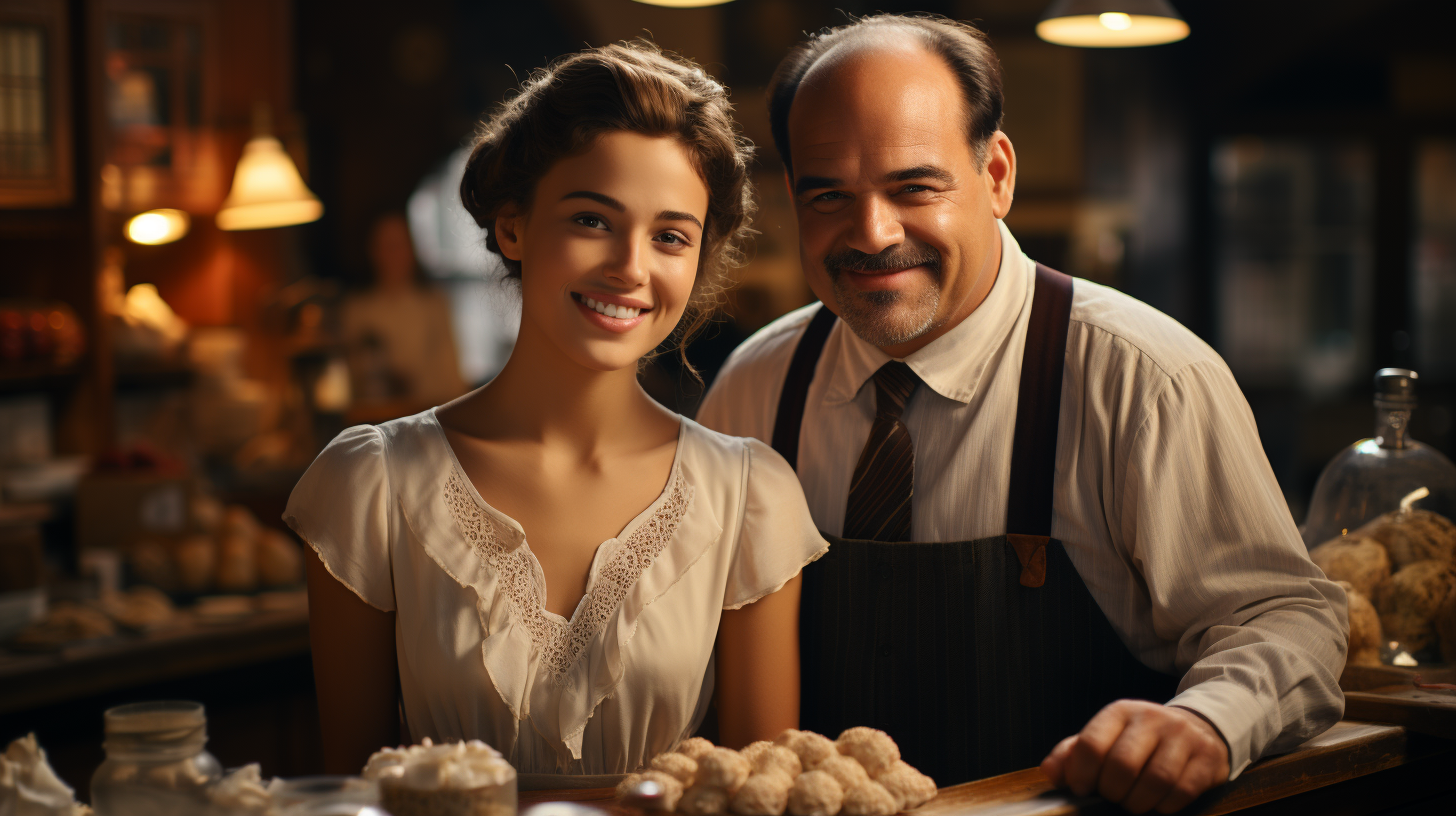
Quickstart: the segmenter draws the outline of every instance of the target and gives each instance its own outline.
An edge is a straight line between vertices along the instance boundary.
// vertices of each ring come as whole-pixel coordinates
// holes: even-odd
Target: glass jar
[[[1304,543],[1311,549],[1333,538],[1352,532],[1367,522],[1388,512],[1410,507],[1433,512],[1456,521],[1456,466],[1439,451],[1409,437],[1408,426],[1417,403],[1415,392],[1418,374],[1408,369],[1385,368],[1375,375],[1375,436],[1354,443],[1331,460],[1318,479],[1305,524],[1301,527]]]
[[[272,803],[277,816],[388,816],[378,808],[379,792],[377,783],[357,777],[340,776],[297,777],[280,783],[271,792]]]
[[[95,816],[191,816],[208,808],[207,788],[223,776],[219,762],[204,749],[207,739],[205,709],[200,703],[179,701],[158,701],[117,706],[104,712],[106,759],[94,774],[90,785]]]

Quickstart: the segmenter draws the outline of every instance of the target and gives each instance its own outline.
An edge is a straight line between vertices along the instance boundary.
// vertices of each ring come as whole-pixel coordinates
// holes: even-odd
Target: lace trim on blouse
[[[533,560],[524,546],[508,549],[499,536],[496,521],[483,510],[458,472],[451,472],[445,486],[446,503],[477,556],[498,575],[498,585],[506,592],[514,617],[524,625],[537,649],[547,672],[559,686],[588,643],[601,631],[623,600],[630,588],[670,541],[692,500],[693,488],[678,472],[668,491],[668,497],[650,517],[635,529],[603,566],[584,606],[569,622],[546,614],[534,573]]]

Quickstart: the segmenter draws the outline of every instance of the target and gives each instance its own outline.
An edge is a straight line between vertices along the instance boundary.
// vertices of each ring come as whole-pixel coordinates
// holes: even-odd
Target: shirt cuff
[[[1226,681],[1207,681],[1186,689],[1166,704],[1188,709],[1204,717],[1218,730],[1229,750],[1229,780],[1235,779],[1278,734],[1270,730],[1270,723],[1277,721],[1277,716],[1271,718],[1258,697],[1242,686]]]

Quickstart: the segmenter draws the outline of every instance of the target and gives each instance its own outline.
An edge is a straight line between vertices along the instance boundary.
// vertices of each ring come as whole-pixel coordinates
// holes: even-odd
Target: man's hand
[[[1207,720],[1187,709],[1134,700],[1119,700],[1103,708],[1080,732],[1061,741],[1041,763],[1041,769],[1055,786],[1066,786],[1078,795],[1097,794],[1137,815],[1154,808],[1160,813],[1172,813],[1186,806],[1206,790],[1227,780],[1229,772],[1228,749],[1221,735]]]

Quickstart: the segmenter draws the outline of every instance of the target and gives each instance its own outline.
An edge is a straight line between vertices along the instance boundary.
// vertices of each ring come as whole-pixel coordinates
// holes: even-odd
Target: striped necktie
[[[892,360],[880,368],[873,376],[876,392],[876,416],[867,441],[856,466],[850,488],[843,532],[843,538],[894,542],[910,540],[914,453],[910,435],[901,418],[905,405],[920,381],[907,364]]]

